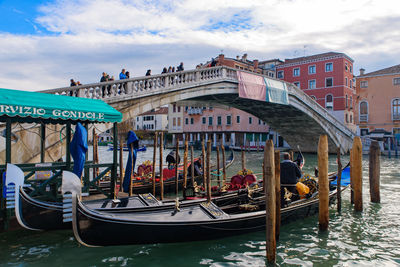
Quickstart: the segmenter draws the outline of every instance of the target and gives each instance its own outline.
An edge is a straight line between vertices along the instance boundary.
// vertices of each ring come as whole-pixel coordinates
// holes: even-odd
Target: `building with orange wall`
[[[400,65],[390,67],[365,74],[365,69],[360,69],[360,74],[356,80],[357,104],[356,120],[358,128],[358,132],[361,136],[369,134],[374,131],[389,132],[393,135],[400,134]]]

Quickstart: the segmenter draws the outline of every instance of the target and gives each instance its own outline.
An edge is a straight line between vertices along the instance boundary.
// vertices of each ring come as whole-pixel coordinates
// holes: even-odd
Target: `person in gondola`
[[[203,171],[202,173],[202,167],[203,169],[202,165],[201,156],[198,160],[194,161],[194,175],[195,177],[198,176],[202,175]],[[192,176],[191,171],[191,162],[188,167],[188,176],[190,177]]]
[[[175,168],[176,160],[175,158],[176,152],[177,151],[173,150],[167,155],[166,160],[168,164],[168,169],[170,169],[170,170]],[[180,157],[178,154],[177,164],[181,163],[180,162]]]
[[[290,154],[288,153],[283,153],[283,160],[280,165],[280,169],[281,191],[281,205],[285,207],[285,188],[290,192],[296,194],[297,196],[296,185],[297,183],[302,174],[297,164],[292,161],[291,162]]]

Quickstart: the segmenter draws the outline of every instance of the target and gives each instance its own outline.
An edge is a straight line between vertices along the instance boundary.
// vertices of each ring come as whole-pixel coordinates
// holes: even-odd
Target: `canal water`
[[[369,198],[368,169],[368,157],[364,155],[363,168],[363,189],[364,209],[363,213],[355,213],[349,202],[349,192],[344,193],[342,211],[340,215],[336,213],[335,206],[331,206],[329,231],[322,233],[318,231],[318,215],[282,226],[280,238],[277,247],[277,266],[400,266],[400,186],[399,159],[381,157],[381,204],[370,203]],[[91,248],[81,246],[75,241],[71,231],[36,232],[20,230],[0,234],[0,266],[147,266],[265,266],[265,232],[257,232],[218,240],[184,243],[122,246]],[[257,173],[261,173],[262,153],[251,152],[247,154],[246,167]],[[317,165],[317,155],[306,154],[306,172],[313,173],[313,167]],[[236,161],[229,170],[230,176],[241,168],[240,153],[236,153]],[[138,154],[138,164],[152,157],[152,147],[147,152]],[[100,147],[101,161],[106,161],[111,158],[111,153]],[[330,171],[334,171],[337,167],[334,156],[330,156]],[[349,159],[345,155],[343,162]]]

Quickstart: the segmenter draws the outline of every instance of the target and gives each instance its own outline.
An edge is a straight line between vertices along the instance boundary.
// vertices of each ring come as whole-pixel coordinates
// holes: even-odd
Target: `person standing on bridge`
[[[177,72],[182,71],[184,71],[184,68],[183,63],[182,61],[178,67],[177,65]]]
[[[104,71],[102,74],[101,80],[100,78],[100,82],[107,82],[109,77]],[[104,97],[106,94],[106,86],[102,86],[102,96]]]
[[[127,79],[127,78],[125,70],[126,69],[122,69],[120,74],[119,75],[120,80]],[[121,94],[122,88],[123,87],[125,91],[126,87],[125,83],[122,84],[121,82],[118,93]]]

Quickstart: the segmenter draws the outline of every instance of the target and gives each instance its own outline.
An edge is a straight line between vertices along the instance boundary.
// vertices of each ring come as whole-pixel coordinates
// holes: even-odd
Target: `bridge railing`
[[[132,96],[141,92],[148,91],[157,91],[167,89],[172,89],[193,85],[207,81],[215,81],[223,79],[232,79],[237,80],[236,75],[236,70],[223,67],[215,67],[200,69],[156,75],[140,77],[129,79],[111,81],[88,84],[77,86],[60,88],[41,91],[41,92],[46,93],[73,96],[87,98],[101,99],[105,100],[117,97],[119,98],[127,95]]]

